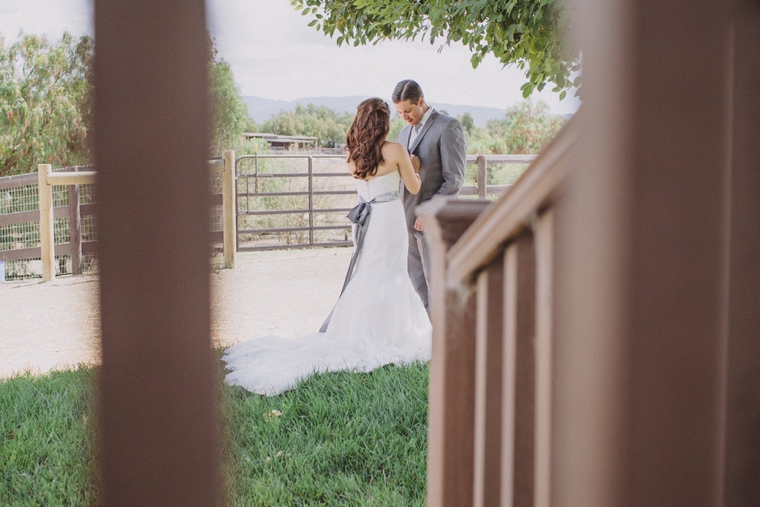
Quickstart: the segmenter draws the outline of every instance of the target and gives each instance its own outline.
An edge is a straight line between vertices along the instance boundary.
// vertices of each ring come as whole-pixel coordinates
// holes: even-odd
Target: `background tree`
[[[468,152],[482,154],[537,154],[554,136],[565,123],[566,119],[562,116],[550,113],[547,104],[541,101],[535,102],[526,100],[506,110],[505,118],[498,120],[490,120],[484,128],[474,127],[466,132]]]
[[[395,142],[397,136],[400,131],[407,125],[405,121],[396,113],[392,112],[392,117],[391,115],[389,134],[386,139]]]
[[[346,134],[355,115],[349,113],[339,113],[327,107],[310,104],[303,106],[299,104],[294,111],[282,111],[265,122],[260,128],[264,131],[282,135],[297,135],[317,137],[320,146],[327,147],[334,147],[345,142]]]
[[[22,33],[19,40],[8,47],[0,37],[0,176],[35,171],[38,163],[49,163],[59,166],[83,164],[90,160],[89,138],[92,96],[89,77],[92,57],[92,39],[87,36],[76,39],[66,32],[58,42],[52,43],[46,38]]]
[[[308,24],[332,37],[338,32],[337,40],[339,46],[345,43],[356,45],[395,39],[412,40],[419,36],[430,40],[431,44],[438,40],[445,44],[452,42],[461,42],[473,52],[471,60],[473,67],[477,66],[487,54],[492,54],[505,65],[514,64],[526,71],[527,82],[522,86],[523,97],[527,97],[537,88],[540,92],[547,83],[553,83],[562,100],[571,84],[570,72],[578,69],[578,50],[563,43],[569,25],[568,16],[569,11],[563,0],[431,0],[424,2],[411,2],[407,0],[290,0],[293,6],[315,19]]]
[[[57,42],[52,42],[45,37],[21,33],[18,41],[8,45],[0,36],[0,176],[36,171],[37,164],[46,163],[59,167],[92,163],[90,144],[93,96],[92,80],[93,40],[87,36],[75,38],[66,32]],[[241,135],[248,124],[247,109],[234,82],[233,74],[228,63],[218,58],[214,43],[209,37],[209,58],[210,88],[213,118],[212,154],[219,154],[224,148],[234,148],[242,143]]]
[[[241,146],[243,133],[249,125],[247,107],[243,101],[239,90],[234,81],[234,77],[229,63],[219,57],[214,42],[209,36],[208,40],[209,48],[209,60],[210,88],[213,122],[213,127],[211,151],[211,155],[220,155],[224,149],[236,149]]]
[[[463,114],[456,117],[460,122],[463,128],[466,133],[471,133],[474,128],[474,118],[468,111]]]

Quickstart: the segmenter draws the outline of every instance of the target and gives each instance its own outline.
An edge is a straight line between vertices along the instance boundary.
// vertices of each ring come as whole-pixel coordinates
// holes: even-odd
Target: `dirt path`
[[[239,255],[236,269],[211,274],[212,292],[212,337],[216,345],[228,345],[249,338],[267,335],[293,337],[317,330],[337,299],[351,253],[349,247],[332,249],[260,252]],[[44,373],[52,370],[74,367],[79,364],[96,364],[100,358],[99,342],[98,281],[96,275],[59,278],[53,282],[0,282],[0,378],[6,378],[20,372]]]

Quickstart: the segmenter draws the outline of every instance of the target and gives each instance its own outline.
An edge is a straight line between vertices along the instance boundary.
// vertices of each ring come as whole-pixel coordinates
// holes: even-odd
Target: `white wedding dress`
[[[317,332],[294,339],[263,337],[239,343],[227,349],[223,357],[231,371],[225,379],[228,384],[241,386],[258,394],[275,395],[292,388],[302,379],[313,373],[344,370],[367,372],[387,364],[404,364],[416,361],[429,361],[431,354],[431,325],[423,303],[413,287],[407,271],[408,237],[403,206],[398,197],[400,174],[396,171],[367,181],[356,180],[358,194],[366,203],[380,197],[392,201],[371,203],[370,218],[352,277],[335,307],[326,332]]]

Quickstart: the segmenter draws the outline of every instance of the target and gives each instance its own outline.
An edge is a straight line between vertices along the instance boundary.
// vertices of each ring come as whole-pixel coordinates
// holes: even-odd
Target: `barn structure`
[[[295,149],[313,147],[318,145],[318,138],[310,136],[285,135],[281,135],[269,133],[242,133],[243,137],[247,140],[252,139],[262,139],[268,142],[271,147],[274,148],[286,149],[295,148]]]

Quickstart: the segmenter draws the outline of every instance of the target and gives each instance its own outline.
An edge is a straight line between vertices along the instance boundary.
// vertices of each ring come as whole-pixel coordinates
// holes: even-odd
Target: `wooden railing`
[[[536,159],[536,155],[530,154],[506,154],[504,155],[468,155],[466,159],[466,165],[477,165],[476,186],[464,186],[459,193],[460,196],[469,196],[476,195],[480,198],[485,198],[494,195],[501,195],[511,187],[511,185],[488,185],[488,166],[496,164],[528,164],[532,162]]]
[[[504,196],[492,205],[486,200],[436,200],[420,208],[430,244],[432,277],[431,314],[434,332],[430,379],[430,402],[428,484],[429,506],[498,505],[547,505],[551,441],[551,381],[555,203],[562,198],[563,187],[571,168],[570,153],[577,131],[572,122],[565,127]],[[502,497],[512,497],[502,504]]]

